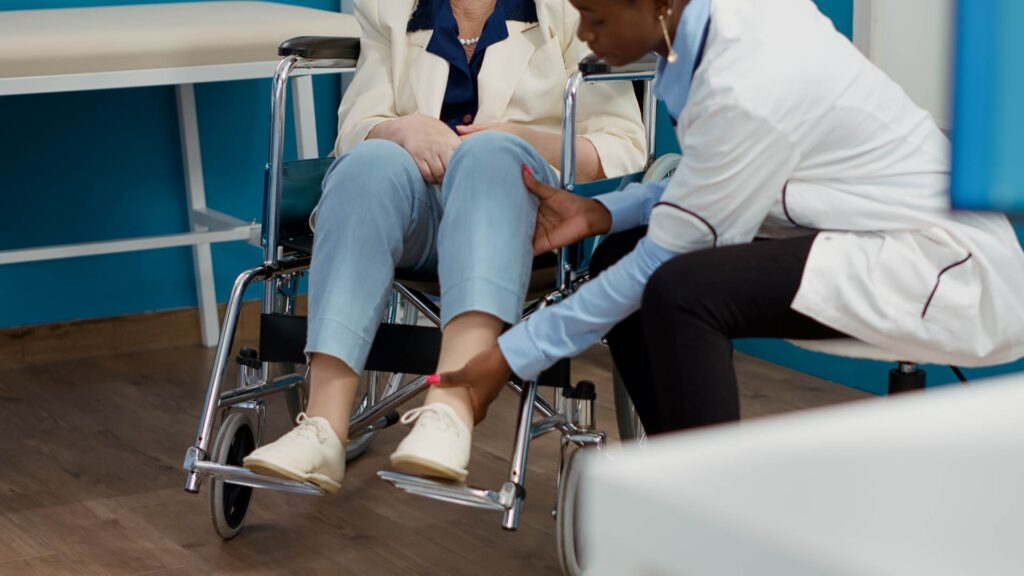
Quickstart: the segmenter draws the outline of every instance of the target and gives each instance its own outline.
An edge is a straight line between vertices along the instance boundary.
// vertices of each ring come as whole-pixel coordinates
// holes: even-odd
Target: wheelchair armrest
[[[652,52],[633,62],[622,66],[611,66],[595,53],[589,54],[580,61],[578,68],[586,80],[592,76],[612,75],[625,78],[632,77],[639,79],[649,76],[653,76],[657,67],[657,56]]]
[[[360,52],[360,38],[352,37],[302,36],[288,39],[279,46],[278,53],[281,57],[294,56],[309,60],[357,60]]]

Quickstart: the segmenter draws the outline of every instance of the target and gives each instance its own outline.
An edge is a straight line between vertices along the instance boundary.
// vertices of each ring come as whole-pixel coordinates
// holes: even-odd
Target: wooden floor
[[[193,439],[213,353],[195,346],[104,357],[0,371],[0,575],[121,574],[366,574],[469,575],[558,574],[551,510],[554,492],[557,439],[550,435],[532,444],[527,483],[529,494],[519,532],[501,531],[499,514],[431,502],[398,492],[374,476],[404,433],[400,426],[384,431],[367,454],[350,466],[341,495],[321,498],[257,492],[244,531],[234,541],[220,542],[209,522],[207,488],[199,496],[183,493],[182,456]],[[739,356],[744,416],[759,416],[861,398],[865,395],[756,360]],[[512,439],[515,397],[506,391],[475,435],[470,484],[497,487],[505,478]],[[614,427],[606,350],[598,348],[576,363],[574,377],[593,379],[599,386],[599,425],[610,433]],[[269,434],[274,437],[288,427],[283,399],[273,398],[268,409]]]

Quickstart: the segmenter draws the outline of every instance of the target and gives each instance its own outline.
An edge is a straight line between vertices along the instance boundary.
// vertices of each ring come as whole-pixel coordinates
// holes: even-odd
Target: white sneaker
[[[464,481],[468,474],[467,467],[470,455],[472,435],[470,431],[452,408],[445,404],[436,402],[407,412],[401,417],[401,422],[407,424],[417,419],[416,424],[390,457],[392,465],[397,471],[420,476],[438,477],[459,482]]]
[[[329,493],[335,493],[340,489],[345,470],[345,451],[341,442],[327,420],[321,417],[308,417],[302,412],[297,419],[297,426],[276,441],[258,448],[244,458],[243,463],[246,468],[261,474],[302,482],[311,482]]]

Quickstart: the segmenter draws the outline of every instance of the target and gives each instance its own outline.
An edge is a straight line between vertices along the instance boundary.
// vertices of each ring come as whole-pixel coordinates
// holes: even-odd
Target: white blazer
[[[377,123],[415,113],[440,117],[450,66],[443,58],[426,51],[432,30],[407,33],[407,25],[415,4],[415,0],[355,0],[355,15],[362,29],[361,48],[356,74],[345,94],[339,110],[339,133],[334,154],[346,153],[363,140]],[[579,16],[566,0],[536,0],[538,23],[507,21],[509,37],[487,48],[478,79],[479,95],[477,123],[514,122],[552,133],[561,133],[563,94],[567,79],[589,50],[575,35]],[[629,82],[591,84],[582,88],[578,100],[578,135],[593,142],[606,174],[611,177],[642,170],[646,159],[646,144],[639,107]]]
[[[931,117],[911,101],[900,87],[863,57],[808,0],[713,0],[706,51],[677,128],[685,156],[651,217],[650,237],[661,246],[677,251],[749,242],[759,233],[796,234],[823,229],[814,243],[792,308],[855,338],[900,353],[910,360],[973,366],[1008,362],[1024,356],[1024,253],[1007,219],[1001,215],[949,211],[950,144]]]

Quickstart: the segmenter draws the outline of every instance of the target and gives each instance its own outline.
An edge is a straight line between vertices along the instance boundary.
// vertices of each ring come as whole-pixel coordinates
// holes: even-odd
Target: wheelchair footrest
[[[516,491],[514,484],[506,483],[499,492],[470,486],[460,483],[431,479],[389,471],[379,471],[378,476],[400,489],[409,493],[437,500],[473,507],[503,512],[511,508],[514,504]]]
[[[205,461],[196,461],[193,466],[193,470],[205,476],[216,478],[228,483],[260,489],[267,489],[284,492],[312,495],[325,495],[324,491],[316,485],[262,475],[242,467],[219,464]]]

